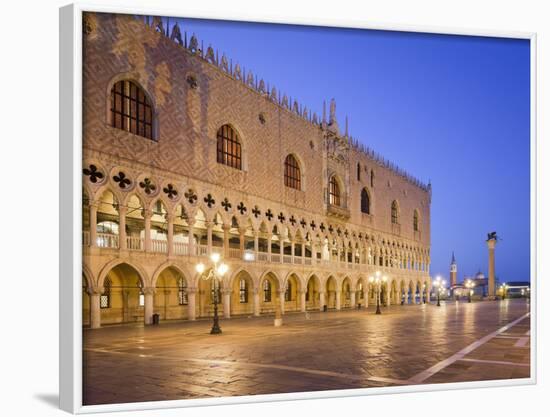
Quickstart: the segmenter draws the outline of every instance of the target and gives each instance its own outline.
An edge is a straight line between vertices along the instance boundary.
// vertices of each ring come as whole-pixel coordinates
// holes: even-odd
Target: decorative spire
[[[332,98],[330,104],[329,122],[328,126],[331,131],[337,134],[339,134],[339,130],[338,123],[336,119],[336,103],[334,98]]]
[[[348,137],[348,117],[346,114],[345,123],[345,132],[344,136],[347,137]]]
[[[452,259],[451,264],[456,264],[455,255],[453,250],[452,255]]]

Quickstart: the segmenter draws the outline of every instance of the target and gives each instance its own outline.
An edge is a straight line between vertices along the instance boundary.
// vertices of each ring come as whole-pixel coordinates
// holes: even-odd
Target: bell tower
[[[454,252],[453,250],[452,257],[450,268],[450,286],[452,287],[456,285],[457,281],[457,264],[455,258]]]

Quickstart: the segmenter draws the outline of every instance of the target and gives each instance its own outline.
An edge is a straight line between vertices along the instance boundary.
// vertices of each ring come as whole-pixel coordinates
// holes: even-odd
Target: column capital
[[[93,295],[100,295],[104,293],[104,287],[96,286],[98,287],[88,287],[87,286],[86,291],[90,296]]]
[[[89,200],[89,202],[88,204],[90,208],[98,209],[100,205],[100,200]]]
[[[204,223],[207,229],[213,227],[215,223],[214,222],[210,220],[206,220],[205,223]]]
[[[143,209],[142,211],[142,215],[144,218],[145,219],[149,219],[153,216],[154,212],[151,210],[147,209]]]
[[[221,290],[221,293],[224,295],[228,295],[232,294],[233,290],[232,292],[232,289],[227,289],[225,288]]]
[[[164,216],[167,221],[167,222],[172,223],[174,222],[176,216],[174,214],[170,213],[166,213],[165,216]]]
[[[128,210],[128,207],[126,206],[120,205],[119,204],[118,209],[119,214],[123,214],[122,213],[126,214]]]
[[[189,294],[196,294],[198,291],[199,290],[195,287],[188,287],[186,291],[188,295]]]
[[[142,288],[143,295],[154,295],[156,292],[156,288],[152,287],[146,287]]]

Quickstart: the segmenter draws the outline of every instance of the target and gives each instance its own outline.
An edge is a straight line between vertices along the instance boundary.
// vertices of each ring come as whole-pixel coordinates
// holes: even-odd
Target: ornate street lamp
[[[465,283],[468,293],[468,303],[471,303],[471,297],[473,292],[473,288],[475,285],[475,284],[471,279],[467,279]]]
[[[440,295],[443,290],[444,290],[445,282],[446,281],[442,280],[440,276],[437,276],[433,283],[433,286],[437,288],[437,306],[439,307],[441,306],[440,301]]]
[[[369,276],[369,282],[376,285],[376,297],[377,303],[376,314],[381,314],[380,305],[380,299],[381,287],[382,283],[388,282],[387,281],[387,277],[385,276],[381,277],[381,275],[380,271],[376,271],[376,277],[371,276],[370,278]]]
[[[210,334],[219,334],[222,332],[219,325],[218,308],[219,281],[228,270],[228,266],[224,263],[220,263],[220,253],[212,253],[210,259],[213,265],[208,269],[208,273],[205,273],[207,267],[202,263],[196,264],[196,270],[200,275],[201,278],[205,280],[213,279],[214,295],[214,312],[213,325]]]

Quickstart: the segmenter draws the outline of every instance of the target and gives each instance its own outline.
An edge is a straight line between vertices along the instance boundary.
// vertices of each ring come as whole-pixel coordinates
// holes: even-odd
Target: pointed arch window
[[[128,80],[122,80],[115,83],[111,90],[111,123],[112,127],[123,130],[150,139],[154,140],[153,127],[153,109],[151,103],[144,90],[135,82]]]
[[[330,177],[329,188],[329,202],[331,205],[340,206],[341,204],[341,197],[340,188],[337,180],[335,176]]]
[[[398,205],[397,201],[394,200],[392,203],[391,208],[391,220],[392,224],[399,224],[399,218]]]
[[[246,280],[247,279],[241,278],[239,282],[239,302],[242,303],[248,303],[248,284]]]
[[[217,133],[217,162],[231,167],[240,170],[242,169],[242,164],[241,141],[236,131],[230,126],[226,124],[219,129]]]
[[[180,277],[178,281],[178,297],[179,305],[187,305],[188,303],[188,298],[187,285],[186,280],[182,277]]]
[[[111,291],[112,283],[110,278],[107,278],[104,283],[104,290],[103,292],[100,296],[100,308],[104,309],[109,308],[110,308],[111,304]]]
[[[357,181],[360,181],[361,179],[361,166],[359,162],[357,164],[356,170],[357,168]]]
[[[375,175],[374,170],[371,170],[370,175],[370,182],[371,188],[374,187],[375,177]]]
[[[285,158],[285,171],[284,176],[285,186],[299,190],[301,190],[301,170],[297,160],[291,153]]]
[[[418,210],[415,210],[413,216],[413,230],[416,232],[420,231],[419,230],[419,217]]]
[[[263,300],[265,302],[271,302],[272,297],[271,296],[271,282],[267,279],[264,281],[263,288],[264,295]]]
[[[368,192],[364,187],[361,192],[361,212],[366,214],[370,214],[370,200]]]

